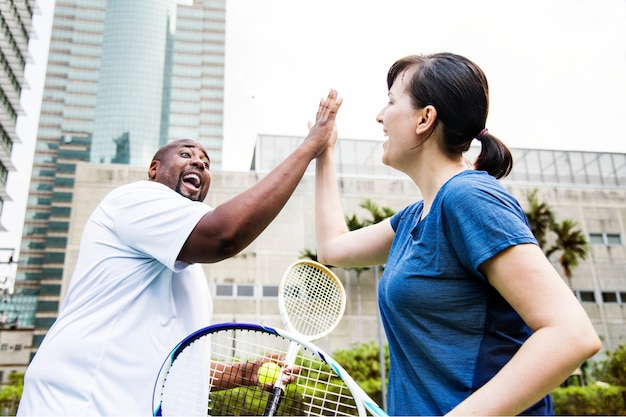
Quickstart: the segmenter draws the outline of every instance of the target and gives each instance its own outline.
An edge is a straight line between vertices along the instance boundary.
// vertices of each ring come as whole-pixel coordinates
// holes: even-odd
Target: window
[[[616,303],[618,302],[617,293],[615,292],[602,292],[602,299],[604,303]]]
[[[215,296],[218,297],[233,297],[234,287],[232,284],[216,284]]]
[[[610,245],[622,245],[621,235],[617,233],[607,233],[606,236],[607,244]]]
[[[617,233],[596,232],[589,234],[589,243],[592,245],[618,246],[623,245],[621,234]]]
[[[246,298],[254,297],[255,293],[253,285],[238,285],[236,286],[237,290],[237,296],[240,297],[248,297]]]
[[[586,302],[595,303],[595,295],[593,291],[578,291],[578,297],[581,302]]]
[[[265,298],[273,298],[278,296],[278,286],[276,285],[264,285],[262,288],[262,296]]]
[[[604,240],[603,235],[602,233],[590,233],[589,236],[589,243],[592,245],[602,245],[604,244]]]
[[[215,297],[229,298],[238,297],[247,298],[251,298],[255,296],[255,289],[254,285],[246,284],[215,284]]]

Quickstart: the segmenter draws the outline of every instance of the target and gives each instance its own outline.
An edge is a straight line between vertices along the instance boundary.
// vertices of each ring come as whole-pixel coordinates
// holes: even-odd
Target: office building
[[[75,263],[79,238],[85,221],[102,196],[117,185],[146,178],[147,163],[155,149],[170,138],[194,137],[203,142],[211,154],[214,180],[206,203],[214,206],[251,186],[303,139],[298,137],[260,136],[255,153],[254,171],[242,173],[221,172],[225,1],[107,0],[57,0],[40,124],[20,256],[23,264],[19,267],[11,314],[18,319],[18,328],[12,332],[27,353],[34,353],[55,319]],[[579,298],[605,342],[604,349],[614,349],[626,337],[624,310],[626,299],[626,257],[624,247],[626,216],[626,154],[514,149],[516,165],[510,177],[502,181],[523,204],[525,191],[538,188],[540,197],[552,206],[559,217],[576,220],[592,244],[589,258],[582,262],[568,283]],[[314,249],[313,219],[313,177],[307,174],[282,213],[256,241],[234,258],[205,267],[214,299],[214,321],[248,321],[281,326],[276,300],[276,287],[284,269],[306,249]],[[402,175],[380,164],[380,142],[343,140],[338,144],[342,199],[347,213],[368,214],[359,205],[365,198],[396,211],[419,197],[416,187]],[[359,342],[382,339],[376,313],[375,285],[379,269],[361,272],[337,270],[350,296],[345,317],[338,329],[320,344],[329,351]],[[12,369],[25,369],[28,359],[15,356]],[[128,45],[135,36],[140,47]]]
[[[557,221],[573,219],[590,243],[588,256],[574,268],[571,280],[566,277],[560,264],[558,251],[550,260],[582,304],[603,341],[603,350],[613,350],[626,341],[626,250],[624,237],[626,233],[626,154],[526,149],[512,149],[515,161],[513,171],[502,182],[527,210],[526,194],[537,188],[539,199],[551,206]],[[215,322],[233,321],[259,323],[282,327],[276,296],[278,284],[286,267],[308,250],[315,251],[314,220],[314,162],[297,190],[276,219],[250,246],[232,259],[204,266],[213,297]],[[360,220],[371,219],[369,212],[360,206],[366,199],[395,211],[420,198],[418,188],[404,175],[380,163],[382,151],[381,142],[340,139],[337,148],[337,166],[342,204],[347,215],[356,214]],[[360,272],[335,268],[348,293],[346,313],[337,329],[328,337],[318,343],[328,351],[349,347],[358,342],[380,341],[375,288],[380,268]],[[63,294],[66,290],[76,257],[82,225],[103,196],[114,186],[143,178],[147,168],[121,168],[111,165],[93,166],[79,163],[77,170],[67,255],[63,273]],[[214,207],[253,185],[301,142],[302,138],[281,136],[260,136],[255,150],[255,172],[214,172],[211,189],[205,202]],[[478,150],[472,149],[469,156],[473,157]],[[549,237],[550,245],[555,237]]]
[[[559,261],[560,250],[551,256],[550,260],[582,304],[603,342],[603,352],[615,349],[626,340],[626,154],[513,148],[512,152],[514,160],[513,171],[501,182],[521,203],[523,209],[528,210],[527,194],[536,189],[539,200],[548,204],[553,211],[557,222],[572,219],[588,241],[588,255],[573,271],[572,278],[567,278]],[[338,142],[337,170],[344,212],[348,215],[356,213],[367,218],[368,212],[359,206],[366,198],[397,211],[405,205],[420,198],[419,192],[405,175],[381,164],[382,147],[380,142],[344,139]],[[278,224],[272,226],[274,244],[281,247],[279,253],[294,247],[288,254],[293,257],[304,248],[314,249],[314,231],[310,224],[313,214],[313,191],[312,178],[305,178],[293,202],[289,203],[286,213],[281,213]],[[343,345],[350,340],[369,341],[377,330],[374,325],[375,297],[373,284],[376,280],[373,271],[365,271],[357,278],[355,271],[344,271],[352,277],[347,285],[357,285],[351,309],[356,314],[351,321],[349,312],[343,322],[347,338],[336,344]],[[302,138],[262,135],[257,142],[255,164],[257,173],[267,172],[291,151]],[[226,283],[226,269],[220,275],[212,274],[216,288]],[[466,156],[472,160],[478,153],[480,148],[472,147]],[[221,313],[228,310],[230,304],[224,303],[214,311]],[[298,230],[302,235],[299,243],[290,241]],[[554,244],[555,236],[549,233],[546,248]],[[370,319],[364,324],[360,323],[362,313]],[[289,256],[285,256],[280,265],[284,266]],[[263,265],[273,265],[273,262],[259,262]],[[314,173],[312,164],[308,174]],[[259,248],[273,247],[267,244]]]
[[[502,182],[526,208],[526,192],[537,189],[541,200],[547,202],[560,220],[567,218],[574,220],[590,242],[589,256],[576,267],[571,280],[564,277],[557,255],[549,258],[585,308],[604,344],[603,351],[616,349],[626,339],[626,250],[624,244],[626,217],[626,154],[520,149],[512,149],[515,160],[513,172]],[[250,322],[282,327],[277,301],[277,286],[286,267],[308,250],[314,252],[315,238],[311,222],[314,217],[314,163],[307,173],[284,209],[258,239],[236,256],[216,264],[204,265],[214,304],[213,322]],[[38,307],[37,320],[29,327],[35,335],[33,351],[56,315],[57,301],[64,296],[75,264],[82,229],[92,211],[104,195],[116,186],[145,178],[147,163],[143,167],[81,162],[73,165],[72,201],[66,205],[72,214],[68,219],[64,260],[60,267],[54,303],[43,289],[38,295],[39,305],[49,303],[48,310]],[[418,188],[402,174],[382,165],[380,157],[382,151],[380,142],[341,139],[337,145],[339,182],[342,204],[347,215],[355,214],[361,220],[369,219],[369,212],[360,206],[366,199],[395,211],[420,198]],[[335,268],[346,289],[348,298],[345,316],[332,334],[317,342],[327,351],[352,347],[356,343],[387,343],[378,319],[375,287],[382,269],[377,268],[361,271]],[[255,151],[255,171],[245,172],[214,171],[211,189],[205,202],[214,207],[253,185],[303,139],[298,137],[260,136]],[[46,326],[37,325],[45,316]]]
[[[36,348],[54,320],[59,307],[62,276],[71,217],[76,164],[80,162],[131,165],[145,164],[157,148],[171,138],[192,137],[203,143],[212,154],[212,169],[220,169],[222,160],[222,122],[224,95],[225,0],[56,0],[52,26],[47,68],[30,185],[14,293],[7,308],[9,319],[17,319],[17,328],[35,330],[31,345]],[[11,0],[2,2],[2,10],[16,8],[29,2]],[[4,147],[0,152],[0,162],[10,168],[10,161],[3,156]],[[18,41],[12,48],[25,51],[25,40]],[[10,92],[7,99],[17,106],[14,92]],[[21,80],[24,73],[16,69],[16,80]],[[13,116],[1,117],[10,121]]]
[[[0,234],[11,232],[15,225],[10,225],[4,214],[5,203],[13,200],[7,188],[7,182],[10,172],[16,172],[16,166],[13,162],[15,156],[13,151],[14,145],[23,142],[17,131],[18,117],[26,115],[21,103],[22,92],[30,87],[25,75],[27,63],[33,63],[29,51],[29,40],[36,35],[33,25],[33,17],[38,11],[37,0],[0,0]],[[29,352],[25,347],[30,345],[30,332],[14,330],[17,326],[16,316],[9,313],[14,309],[10,303],[15,266],[14,261],[15,249],[0,238],[0,383],[5,380],[6,370],[13,371],[12,364],[22,363],[29,358]]]
[[[28,49],[29,40],[33,33],[32,20],[37,8],[37,0],[7,0],[0,2],[0,233],[7,230],[3,223],[2,215],[4,202],[11,201],[11,196],[7,193],[6,186],[9,172],[15,170],[12,158],[13,144],[21,142],[16,130],[17,118],[24,113],[20,103],[21,94],[23,89],[28,87],[25,77],[25,66],[31,60]]]

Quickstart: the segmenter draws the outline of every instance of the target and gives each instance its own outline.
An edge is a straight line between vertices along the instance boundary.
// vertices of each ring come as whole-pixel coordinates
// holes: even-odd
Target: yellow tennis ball
[[[258,380],[260,384],[265,385],[268,383],[274,384],[277,379],[278,379],[282,369],[278,364],[274,362],[269,361],[262,364],[258,369],[257,374]]]

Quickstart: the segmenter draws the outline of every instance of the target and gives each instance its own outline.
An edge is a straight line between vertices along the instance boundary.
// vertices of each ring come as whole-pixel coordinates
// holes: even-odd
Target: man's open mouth
[[[187,174],[183,176],[182,180],[186,183],[191,185],[196,188],[200,188],[201,181],[200,177],[196,174]]]

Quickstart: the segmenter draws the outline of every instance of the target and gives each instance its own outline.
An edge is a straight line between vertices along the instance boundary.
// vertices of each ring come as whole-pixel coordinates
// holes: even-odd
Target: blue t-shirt
[[[422,201],[414,203],[393,216],[390,222],[396,233],[378,290],[380,309],[389,344],[391,362],[389,375],[388,408],[391,415],[441,415],[448,412],[490,379],[506,364],[532,332],[519,316],[477,269],[480,265],[503,250],[514,245],[536,242],[520,205],[497,180],[483,171],[467,170],[453,177],[440,189],[428,214],[420,221],[423,205]],[[548,396],[525,412],[543,415],[553,414],[550,397]]]

